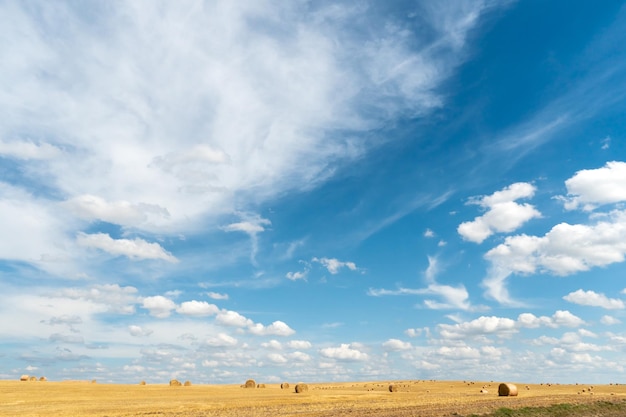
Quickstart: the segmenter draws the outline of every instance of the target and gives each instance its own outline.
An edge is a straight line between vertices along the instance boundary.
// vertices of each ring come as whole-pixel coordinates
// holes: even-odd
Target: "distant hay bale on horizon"
[[[172,379],[171,381],[170,379],[169,385],[172,386],[182,386],[182,383],[176,379]]]
[[[258,383],[257,388],[266,388],[266,385],[264,384],[259,384]]]
[[[286,383],[281,383],[281,389],[288,389],[289,387],[289,383],[284,382]]]
[[[140,381],[139,385],[146,385],[146,381],[145,380],[141,380],[143,381]]]
[[[244,385],[244,388],[256,388],[257,385],[255,381],[256,380],[250,379],[246,381]]]
[[[398,386],[394,384],[390,384],[388,388],[389,390],[389,392],[397,392],[398,390]]]
[[[45,376],[41,376],[39,379],[39,381],[43,382],[47,381],[47,378]]]
[[[298,393],[302,393],[308,391],[308,385],[303,383],[300,383],[295,385],[295,392]]]
[[[28,380],[31,381],[38,381],[37,377],[35,376],[30,376]]]
[[[516,385],[508,383],[502,383],[499,385],[498,392],[499,396],[517,396],[518,394],[518,390],[516,386]]]
[[[186,382],[185,380],[184,386],[191,386],[192,384],[188,379]]]
[[[29,379],[29,375],[21,375],[20,380],[21,381],[28,381]]]
[[[92,385],[93,384],[96,384],[98,382],[96,381],[98,380],[95,379],[91,380]]]

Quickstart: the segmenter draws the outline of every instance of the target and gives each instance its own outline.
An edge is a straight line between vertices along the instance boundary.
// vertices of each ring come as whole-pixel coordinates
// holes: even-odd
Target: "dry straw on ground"
[[[513,384],[507,383],[502,383],[499,385],[498,392],[499,396],[517,396],[518,394],[517,386]]]

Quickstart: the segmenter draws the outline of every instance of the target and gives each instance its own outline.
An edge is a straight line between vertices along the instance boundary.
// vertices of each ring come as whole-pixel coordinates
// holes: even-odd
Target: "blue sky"
[[[0,1],[0,257],[0,378],[14,379],[22,374],[45,375],[50,379],[96,379],[103,382],[162,382],[178,377],[201,383],[239,383],[251,377],[264,382],[402,379],[463,379],[535,382],[623,382],[626,341],[626,145],[626,49],[626,6],[621,2],[414,1],[378,2],[239,2],[215,1],[55,2]]]

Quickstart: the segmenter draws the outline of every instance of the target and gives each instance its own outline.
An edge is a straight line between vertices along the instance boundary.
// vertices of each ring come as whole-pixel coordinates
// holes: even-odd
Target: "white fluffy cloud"
[[[368,359],[370,357],[366,354],[350,344],[342,344],[338,347],[331,347],[320,349],[319,353],[323,357],[331,359],[350,361],[363,361]]]
[[[301,350],[302,349],[309,349],[313,346],[312,345],[309,341],[299,340],[292,340],[287,343],[287,345],[289,348]]]
[[[131,259],[159,259],[174,263],[179,261],[172,254],[166,251],[157,243],[151,243],[139,238],[131,239],[113,239],[108,234],[102,233],[88,234],[80,232],[77,236],[77,242],[80,246],[99,249],[116,256],[125,256]]]
[[[529,220],[533,218],[540,217],[541,213],[528,203],[520,204],[514,201],[524,198],[531,198],[535,192],[535,187],[528,183],[515,183],[491,195],[472,199],[469,203],[478,205],[487,211],[484,215],[477,217],[472,221],[463,223],[458,226],[457,231],[464,239],[477,243],[481,243],[487,238],[493,234],[499,232],[512,232]]]
[[[600,307],[606,309],[624,309],[625,307],[624,301],[617,299],[609,299],[606,295],[592,291],[584,291],[580,289],[563,297],[563,299],[572,303],[580,305]]]
[[[453,325],[445,324],[440,324],[438,327],[441,337],[445,339],[463,340],[467,338],[494,334],[500,336],[506,336],[517,332],[516,323],[514,320],[492,316],[490,317],[482,316],[469,322],[459,323]]]
[[[288,336],[292,335],[296,332],[292,329],[285,323],[281,321],[276,321],[267,326],[262,325],[264,324],[256,323],[249,326],[248,331],[252,334],[263,336],[271,335],[280,336]]]
[[[609,325],[614,325],[619,324],[622,322],[620,320],[614,317],[608,315],[604,315],[600,320],[602,324]]]
[[[153,330],[145,328],[140,327],[142,326],[134,325],[130,325],[128,328],[129,332],[132,336],[139,337],[143,337],[150,336],[153,332]]]
[[[509,275],[515,273],[519,274],[550,273],[563,276],[624,261],[626,253],[626,211],[614,211],[591,225],[561,223],[555,226],[543,237],[524,235],[510,236],[501,244],[487,252],[485,257],[491,264],[488,275],[483,282],[487,289],[487,295],[502,303],[513,303],[505,286],[505,281]]]
[[[346,268],[352,271],[356,271],[358,268],[354,262],[346,261],[340,261],[335,258],[325,258],[327,257],[320,258],[314,257],[311,261],[320,263],[323,266],[332,274],[337,274],[341,269]]]
[[[95,303],[104,305],[108,311],[120,314],[133,314],[135,311],[135,304],[141,303],[137,288],[130,286],[122,287],[117,284],[97,284],[87,288],[68,288],[57,291],[58,296],[79,300],[87,300]]]
[[[307,270],[303,271],[289,272],[284,276],[288,279],[294,281],[301,279],[306,280],[306,279],[308,272]]]
[[[390,339],[386,341],[385,341],[382,345],[385,350],[392,351],[399,351],[408,350],[412,348],[412,346],[410,342],[405,342],[398,339]]]
[[[207,338],[204,342],[205,345],[212,347],[230,347],[235,346],[239,343],[237,339],[227,334],[223,333],[218,333],[217,335]]]
[[[467,340],[471,338],[481,338],[485,336],[492,335],[500,337],[509,337],[514,334],[518,333],[520,328],[533,328],[546,327],[550,328],[567,327],[579,327],[585,324],[583,320],[568,311],[558,310],[551,317],[545,316],[538,317],[530,313],[523,313],[518,316],[517,320],[502,317],[492,316],[482,316],[476,319],[470,321],[453,324],[439,324],[437,328],[442,339],[451,340]]]
[[[165,318],[170,316],[172,310],[176,309],[176,304],[171,300],[162,296],[159,295],[155,296],[147,297],[143,299],[142,308],[149,310],[150,314],[151,315],[158,318]]]
[[[565,182],[567,189],[568,195],[562,199],[565,201],[565,208],[571,210],[581,207],[585,210],[590,211],[601,205],[626,201],[626,162],[617,161],[607,162],[604,167],[596,169],[591,169],[578,171],[574,176]]]
[[[219,312],[219,308],[215,305],[204,301],[199,301],[193,300],[191,301],[183,302],[176,310],[178,314],[193,316],[209,316],[217,314]]]
[[[583,320],[570,312],[566,310],[558,310],[552,317],[542,316],[538,317],[531,313],[523,313],[518,316],[517,322],[520,327],[531,328],[537,328],[543,326],[552,328],[563,327],[579,327],[585,324],[584,320]]]

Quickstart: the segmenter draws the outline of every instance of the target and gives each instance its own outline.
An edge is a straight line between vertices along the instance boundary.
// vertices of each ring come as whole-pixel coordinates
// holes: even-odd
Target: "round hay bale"
[[[266,385],[264,384],[259,384],[258,383],[257,388],[266,388]]]
[[[298,393],[302,393],[308,391],[308,387],[307,384],[300,383],[295,385],[295,392]]]
[[[517,396],[518,394],[518,390],[516,386],[516,385],[508,383],[502,383],[499,385],[498,392],[499,396]]]
[[[29,381],[36,381],[38,380],[36,376],[30,376],[29,379]]]
[[[139,385],[145,386],[146,385],[146,381],[142,380],[143,381],[140,381]]]
[[[184,386],[191,386],[192,384],[188,379],[186,382],[185,380]]]
[[[20,380],[21,381],[28,381],[29,379],[29,375],[21,375]]]
[[[93,384],[96,384],[98,382],[96,381],[98,380],[95,379],[91,380],[92,385]]]
[[[289,387],[289,383],[284,382],[286,383],[281,383],[281,389],[288,389]]]
[[[43,382],[47,381],[47,378],[44,376],[43,376],[39,378],[39,381]]]
[[[182,386],[182,383],[176,379],[172,379],[171,381],[170,379],[169,385],[172,386]]]
[[[256,388],[256,382],[252,379],[250,379],[246,381],[244,387],[247,388]]]
[[[393,384],[390,384],[388,388],[389,390],[389,392],[397,392],[398,390],[398,386]]]

